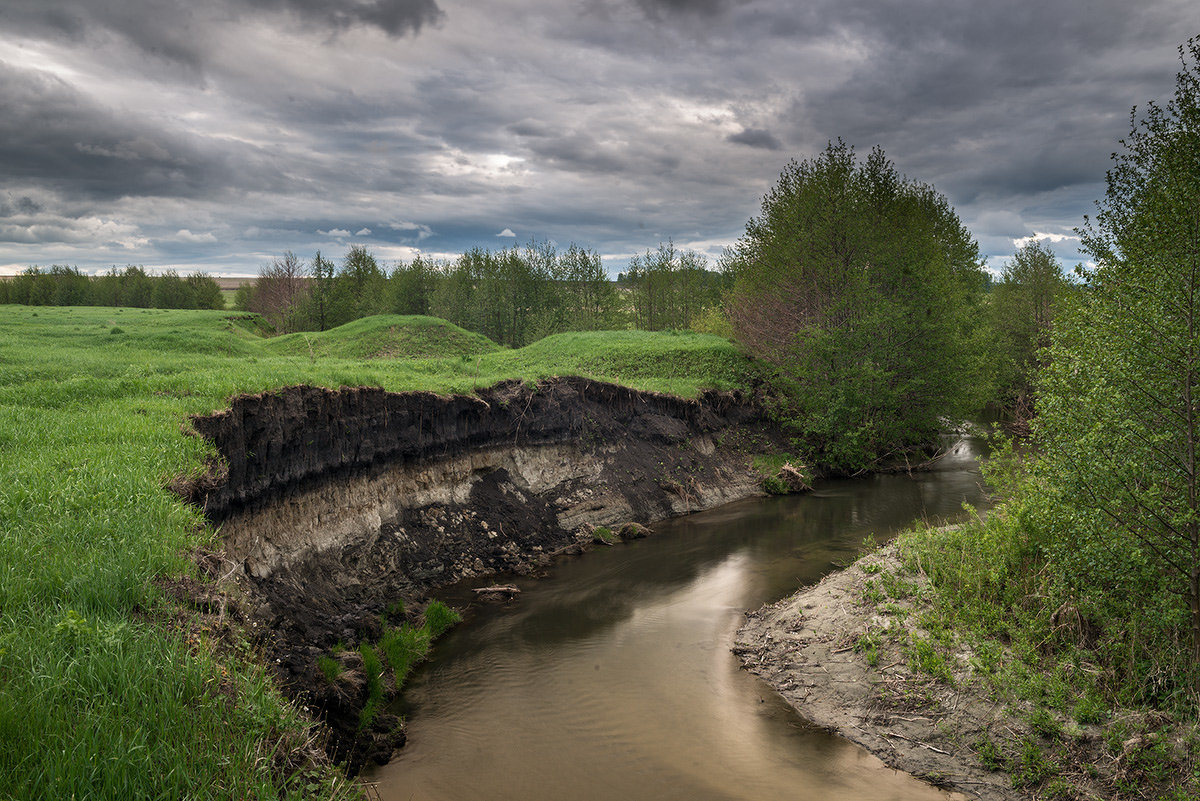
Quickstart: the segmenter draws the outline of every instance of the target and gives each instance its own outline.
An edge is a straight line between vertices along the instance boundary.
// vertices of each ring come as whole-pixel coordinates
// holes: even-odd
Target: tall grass
[[[727,341],[713,336],[636,332],[557,335],[520,350],[502,350],[481,341],[456,339],[448,358],[411,358],[411,353],[374,350],[381,329],[390,347],[406,341],[437,349],[427,330],[408,337],[403,327],[441,328],[427,320],[365,320],[322,335],[319,347],[262,340],[255,320],[230,318],[225,312],[0,306],[0,798],[271,798],[329,794],[329,777],[313,786],[290,779],[281,754],[312,737],[305,717],[280,697],[253,661],[214,648],[166,622],[180,615],[162,596],[152,579],[188,572],[187,553],[216,536],[199,514],[165,489],[174,476],[200,471],[210,446],[182,433],[189,415],[224,408],[230,395],[304,383],[326,386],[373,385],[392,390],[469,391],[505,379],[577,374],[688,396],[707,386],[731,388],[743,384],[753,367]]]

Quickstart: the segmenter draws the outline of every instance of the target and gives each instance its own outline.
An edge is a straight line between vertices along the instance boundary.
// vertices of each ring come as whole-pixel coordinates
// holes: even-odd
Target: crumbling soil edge
[[[232,398],[228,409],[193,419],[194,432],[211,440],[218,454],[204,474],[176,482],[174,490],[200,507],[223,534],[222,575],[264,650],[282,688],[331,726],[330,752],[353,770],[370,761],[385,761],[405,737],[397,719],[381,714],[365,731],[358,720],[368,695],[354,644],[375,641],[399,601],[413,624],[431,591],[459,580],[502,572],[533,573],[546,568],[554,554],[581,552],[591,540],[591,526],[654,521],[759,494],[761,478],[749,468],[750,454],[781,448],[785,440],[751,396],[709,391],[694,401],[578,378],[559,378],[532,386],[511,380],[470,395],[441,396],[426,392],[394,393],[363,387],[334,390],[302,386]],[[321,674],[316,660],[334,654],[343,664],[342,678],[332,683]]]
[[[882,617],[879,605],[863,598],[871,580],[885,571],[899,572],[901,565],[894,543],[780,601],[750,613],[735,637],[734,651],[746,669],[764,679],[803,717],[861,746],[892,766],[938,786],[989,801],[1028,798],[1012,788],[1010,775],[986,768],[972,744],[995,729],[1019,725],[1001,706],[972,691],[972,684],[959,682],[957,690],[911,670],[902,655],[879,649],[876,666],[871,666],[860,638],[871,630],[896,624]],[[907,605],[916,610],[918,601]]]

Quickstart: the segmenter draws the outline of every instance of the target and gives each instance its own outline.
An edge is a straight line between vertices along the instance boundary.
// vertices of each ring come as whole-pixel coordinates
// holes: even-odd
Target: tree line
[[[336,264],[318,252],[307,262],[288,251],[263,268],[256,281],[237,290],[236,307],[259,313],[280,331],[325,330],[365,316],[383,313],[433,315],[484,335],[500,344],[519,347],[553,333],[574,330],[607,330],[634,327],[650,330],[680,329],[702,325],[703,315],[719,306],[727,278],[709,267],[705,256],[667,244],[632,259],[629,271],[611,281],[597,252],[573,245],[562,251],[550,244],[533,242],[523,247],[511,247],[493,251],[475,247],[453,260],[436,260],[420,256],[386,270],[369,250],[355,244]]]
[[[182,277],[172,270],[159,275],[148,274],[142,267],[132,266],[95,276],[83,273],[74,267],[55,265],[48,268],[30,267],[8,281],[0,281],[0,302],[38,306],[114,306],[173,309],[224,309],[225,303],[219,284],[203,272]]]

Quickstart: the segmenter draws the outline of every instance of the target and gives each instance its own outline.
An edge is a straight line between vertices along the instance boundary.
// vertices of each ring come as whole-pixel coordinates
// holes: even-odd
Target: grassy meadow
[[[432,317],[370,317],[329,332],[265,339],[257,318],[231,312],[88,307],[34,307],[3,305],[0,314],[0,798],[233,798],[324,797],[357,790],[331,772],[296,771],[290,755],[312,748],[311,723],[275,691],[249,645],[217,640],[171,604],[153,581],[190,572],[188,554],[217,536],[198,513],[165,489],[173,477],[201,470],[209,451],[205,441],[184,435],[188,416],[224,408],[230,395],[304,383],[326,386],[371,385],[393,390],[471,391],[502,379],[577,374],[690,397],[705,387],[733,388],[744,383],[753,366],[728,340],[703,334],[631,331],[557,335],[513,351]]]

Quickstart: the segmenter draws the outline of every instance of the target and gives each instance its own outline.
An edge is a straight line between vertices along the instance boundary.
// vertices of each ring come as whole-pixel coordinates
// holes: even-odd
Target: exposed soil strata
[[[749,454],[783,444],[756,404],[740,394],[710,392],[693,401],[577,378],[561,378],[533,387],[510,381],[468,396],[386,392],[371,388],[332,390],[301,386],[233,400],[228,410],[192,420],[196,431],[214,442],[221,460],[204,476],[180,490],[220,526],[226,554],[254,618],[270,630],[284,685],[315,703],[339,734],[334,744],[338,757],[355,762],[386,759],[396,738],[395,720],[380,715],[375,738],[356,731],[363,698],[354,685],[332,687],[316,668],[316,660],[340,641],[348,645],[379,637],[382,612],[398,600],[411,610],[435,587],[497,572],[527,573],[549,563],[551,554],[584,548],[595,525],[617,528],[630,521],[650,522],[759,494],[761,478],[749,469]]]

